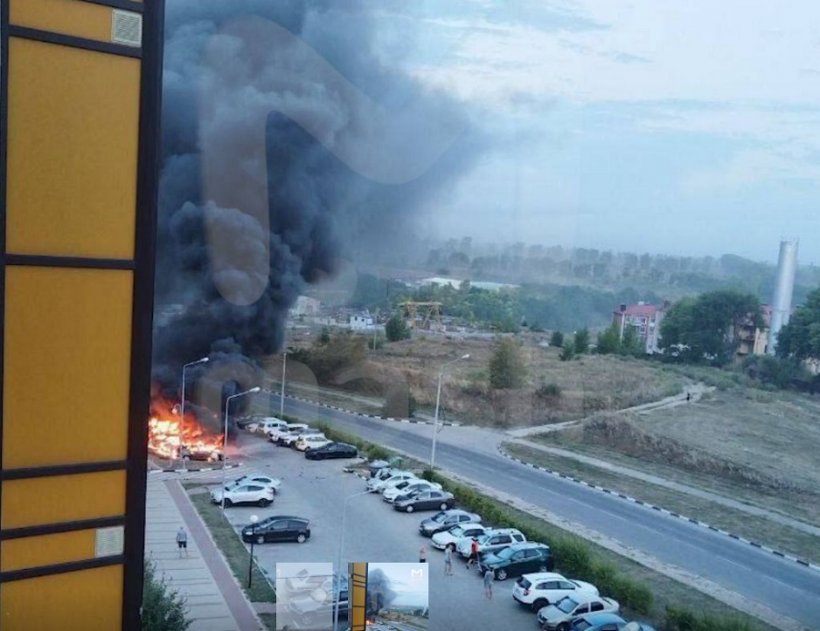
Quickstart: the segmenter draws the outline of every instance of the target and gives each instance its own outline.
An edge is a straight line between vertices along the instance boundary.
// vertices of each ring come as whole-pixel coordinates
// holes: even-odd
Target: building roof
[[[659,305],[644,304],[638,303],[640,304],[626,305],[624,309],[616,309],[613,313],[617,315],[624,314],[628,316],[652,317],[659,311],[663,309],[663,307]]]

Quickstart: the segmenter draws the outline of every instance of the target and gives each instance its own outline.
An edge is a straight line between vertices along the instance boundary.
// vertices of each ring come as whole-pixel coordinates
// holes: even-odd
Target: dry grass
[[[615,410],[652,401],[680,392],[687,379],[682,376],[659,370],[655,364],[628,358],[589,355],[567,362],[559,361],[558,349],[539,346],[540,336],[518,336],[528,369],[528,382],[523,389],[512,391],[491,391],[488,386],[487,366],[494,349],[494,340],[458,339],[418,336],[409,340],[385,345],[381,350],[368,352],[367,367],[357,369],[388,387],[400,382],[406,385],[422,411],[433,411],[438,372],[443,364],[466,353],[471,354],[471,359],[451,365],[443,382],[442,399],[443,412],[457,417],[460,421],[481,425],[519,426],[558,422],[581,418],[597,411]],[[538,387],[552,383],[561,391],[559,396],[538,396]]]

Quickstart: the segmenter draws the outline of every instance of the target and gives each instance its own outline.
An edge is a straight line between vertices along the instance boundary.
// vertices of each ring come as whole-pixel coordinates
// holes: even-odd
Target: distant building
[[[349,321],[349,328],[354,331],[371,330],[373,329],[375,325],[374,319],[368,312],[363,314],[355,314],[350,316]]]
[[[666,300],[662,305],[654,305],[641,302],[631,305],[621,304],[618,310],[613,312],[613,322],[619,330],[619,337],[622,341],[627,327],[634,327],[636,333],[641,342],[646,354],[652,354],[660,351],[660,324],[671,304]]]
[[[441,286],[449,286],[455,289],[460,289],[463,282],[468,282],[470,287],[480,289],[491,291],[499,291],[503,289],[516,289],[519,285],[486,281],[461,280],[443,277],[429,277],[409,284],[419,287],[432,285]]]
[[[297,299],[291,310],[291,313],[296,316],[318,316],[320,311],[321,304],[319,300],[307,296],[301,295]]]
[[[763,328],[756,327],[751,316],[744,323],[740,325],[736,334],[738,340],[737,357],[741,359],[749,355],[763,355],[768,353],[770,340],[770,329],[773,313],[773,309],[771,305],[761,305],[761,309],[763,321]]]

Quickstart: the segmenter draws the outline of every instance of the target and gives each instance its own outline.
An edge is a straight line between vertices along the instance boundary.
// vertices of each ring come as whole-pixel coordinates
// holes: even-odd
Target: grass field
[[[397,387],[406,388],[416,401],[419,410],[432,413],[435,403],[438,372],[446,362],[468,353],[471,358],[450,365],[442,382],[442,413],[467,423],[488,426],[534,425],[578,419],[600,411],[616,410],[660,399],[681,392],[684,385],[691,382],[686,376],[658,369],[658,364],[629,358],[588,355],[566,362],[559,360],[559,349],[542,346],[547,336],[529,334],[516,337],[521,344],[522,356],[527,367],[527,383],[523,388],[512,391],[492,391],[488,385],[488,365],[496,343],[491,339],[463,339],[419,335],[409,340],[386,344],[379,350],[369,352],[364,366],[351,366],[340,372],[340,387],[353,375],[366,377],[369,395]],[[311,344],[312,338],[308,336],[303,339],[294,338],[293,345]],[[556,386],[550,390],[538,393],[540,386]]]

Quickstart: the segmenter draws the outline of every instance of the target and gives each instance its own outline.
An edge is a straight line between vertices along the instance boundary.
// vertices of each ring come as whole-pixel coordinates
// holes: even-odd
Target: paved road
[[[533,504],[546,507],[554,513],[595,530],[624,544],[691,573],[705,578],[803,624],[809,629],[820,629],[820,573],[697,526],[526,467],[487,450],[486,446],[456,445],[440,440],[437,449],[437,464],[464,477]],[[371,441],[402,450],[421,459],[429,459],[430,441],[428,437],[399,424],[364,418],[340,411],[323,408],[305,402],[286,399],[286,411],[295,415],[329,420],[342,429],[356,433]]]

